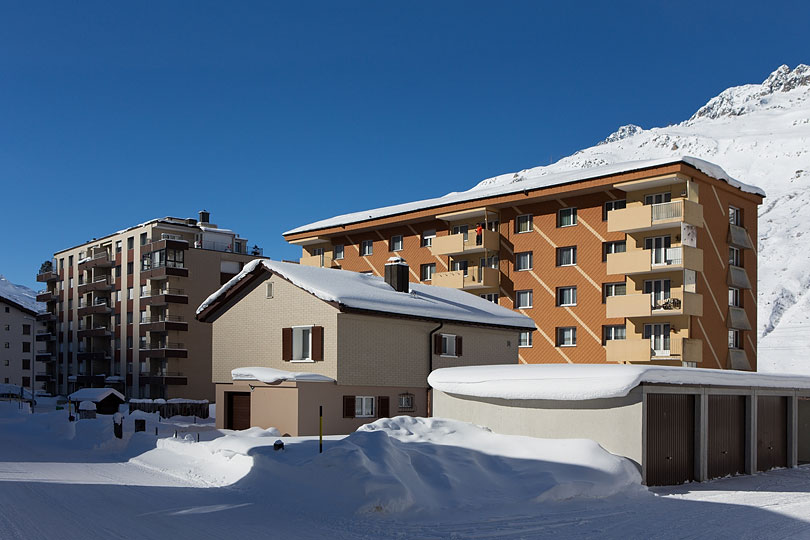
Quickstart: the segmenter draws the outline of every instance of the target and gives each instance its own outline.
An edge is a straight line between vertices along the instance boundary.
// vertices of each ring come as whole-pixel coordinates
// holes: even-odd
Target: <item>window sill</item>
[[[531,306],[515,306],[515,309],[531,309],[534,307],[530,305]]]
[[[295,360],[290,360],[291,363],[314,363],[316,362],[312,359],[299,359]]]
[[[518,272],[527,272],[532,270],[534,268],[517,269],[517,268],[513,271]]]
[[[532,348],[532,345],[519,345],[518,347],[519,349],[523,349]]]
[[[514,234],[524,234],[534,232],[531,230],[528,230],[524,231],[518,231]]]
[[[375,415],[371,414],[373,415],[355,415],[354,418],[375,418]]]
[[[458,358],[458,356],[456,355],[441,354],[440,357],[447,358]]]
[[[558,304],[557,307],[575,307],[578,305],[576,304]]]
[[[556,265],[559,267],[572,267],[577,266],[576,263],[572,263],[574,264],[562,264]]]
[[[576,345],[557,345],[558,348],[572,348],[576,347]]]
[[[573,223],[575,224],[565,225],[558,225],[557,228],[567,228],[577,226],[577,223]]]

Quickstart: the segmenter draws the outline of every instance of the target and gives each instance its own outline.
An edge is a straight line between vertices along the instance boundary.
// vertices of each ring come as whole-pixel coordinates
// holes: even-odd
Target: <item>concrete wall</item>
[[[460,420],[487,427],[498,433],[546,438],[585,438],[594,440],[611,453],[628,457],[641,467],[643,445],[642,436],[642,394],[640,388],[636,388],[627,397],[619,398],[579,401],[525,400],[507,400],[491,398],[475,398],[434,391],[434,416]]]

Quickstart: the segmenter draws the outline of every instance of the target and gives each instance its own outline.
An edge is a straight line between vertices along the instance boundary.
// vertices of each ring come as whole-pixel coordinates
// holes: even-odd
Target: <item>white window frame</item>
[[[654,323],[650,324],[644,324],[643,333],[643,339],[650,339],[650,347],[653,351],[653,356],[662,357],[667,357],[671,355],[671,325],[668,323]]]
[[[742,337],[742,331],[738,329],[728,329],[728,348],[730,349],[739,350],[743,349]]]
[[[728,294],[729,301],[729,306],[733,307],[737,307],[742,308],[742,294],[741,289],[733,287],[728,287],[729,295]]]
[[[344,244],[337,244],[333,246],[334,260],[340,260],[344,259]]]
[[[557,287],[557,306],[562,307],[569,307],[577,305],[577,286],[565,286],[563,287]],[[564,302],[563,297],[566,291],[570,293],[571,298],[566,302]]]
[[[611,200],[604,203],[603,210],[603,221],[606,221],[608,218],[608,212],[615,210],[624,209],[626,208],[626,199],[619,199],[615,200]]]
[[[526,331],[521,331],[519,335],[518,348],[531,348],[533,345],[533,331],[528,330]]]
[[[267,300],[268,299],[272,299],[274,291],[273,290],[273,283],[274,282],[270,281],[266,283],[266,288],[265,292]]]
[[[576,266],[577,264],[577,246],[564,246],[562,247],[558,247],[556,255],[557,257],[557,267]],[[571,254],[571,258],[572,262],[568,263],[562,263],[563,255],[567,250]]]
[[[445,357],[457,357],[456,350],[456,340],[457,336],[453,334],[441,334],[441,351],[442,351],[440,356]]]
[[[376,408],[376,398],[373,396],[355,396],[355,418],[370,418],[375,416]]]
[[[609,254],[622,253],[626,253],[626,240],[621,240],[617,241],[607,241],[603,243],[603,262],[607,262],[607,257]],[[617,246],[622,246],[622,249],[619,251],[615,250]]]
[[[451,262],[451,271],[463,271],[463,274],[465,277],[468,276],[469,262],[468,260],[455,260]]]
[[[516,222],[515,230],[516,234],[520,234],[532,232],[533,226],[533,214],[523,214],[519,215],[515,218]]]
[[[729,246],[729,264],[734,266],[741,267],[742,263],[741,250],[734,246]]]
[[[430,230],[426,230],[422,232],[421,239],[421,247],[431,247],[433,243],[433,240],[436,236],[436,232],[435,228]]]
[[[557,215],[557,227],[562,228],[576,226],[578,222],[577,217],[577,207],[568,207],[559,209]],[[563,214],[568,214],[568,216],[571,220],[571,223],[567,224],[563,224]]]
[[[414,394],[408,393],[398,394],[398,409],[401,411],[411,411],[415,410],[415,403]]]
[[[315,361],[312,358],[312,329],[314,325],[300,325],[292,327],[292,357],[291,362],[297,362],[310,363]],[[304,351],[304,336],[307,335],[307,351]],[[309,352],[306,357],[303,356],[304,352]]]
[[[420,266],[420,281],[431,281],[433,276],[436,272],[436,263],[428,263]],[[427,272],[424,271],[427,270]]]
[[[576,338],[577,330],[576,326],[571,326],[569,327],[557,327],[556,335],[557,341],[557,347],[576,347]],[[570,338],[570,340],[565,339],[567,334]]]
[[[533,251],[528,251],[524,252],[515,253],[515,271],[528,271],[533,269]],[[522,257],[525,258],[521,264]],[[527,262],[529,264],[524,264]]]
[[[515,291],[515,309],[529,309],[533,307],[533,292],[532,288],[527,290],[521,290]],[[526,294],[528,299],[528,304],[521,304],[521,296],[522,292]]]
[[[360,256],[368,256],[373,255],[373,240],[362,240],[361,243]]]
[[[493,303],[498,304],[499,302],[499,293],[485,293],[480,295],[481,298]]]
[[[663,192],[659,193],[645,195],[644,205],[661,204],[671,202],[671,192]]]
[[[729,220],[730,224],[742,227],[742,210],[739,208],[729,204]]]
[[[603,328],[603,340],[604,342],[616,340],[626,340],[626,325],[604,325]],[[617,337],[617,332],[621,329],[621,337]]]
[[[390,242],[390,251],[394,252],[403,250],[404,245],[403,236],[401,235],[392,235]],[[397,243],[398,245],[400,247],[397,247]]]

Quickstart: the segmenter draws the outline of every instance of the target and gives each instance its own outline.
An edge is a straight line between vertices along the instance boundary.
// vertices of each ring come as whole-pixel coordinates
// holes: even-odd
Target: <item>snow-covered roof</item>
[[[265,367],[244,367],[232,370],[232,380],[254,380],[263,382],[268,384],[272,384],[284,381],[321,382],[328,382],[335,383],[335,379],[315,373],[297,372],[293,372]]]
[[[385,282],[383,278],[344,270],[308,266],[262,259],[256,259],[246,264],[240,272],[202,303],[197,310],[198,315],[224,294],[261,265],[324,301],[337,303],[347,308],[418,317],[436,320],[445,320],[492,325],[535,329],[535,324],[531,318],[464,291],[450,288],[410,283],[410,293],[397,292]]]
[[[501,182],[501,176],[491,180],[497,180],[488,186],[486,180],[472,189],[462,192],[455,192],[439,197],[341,215],[315,222],[295,228],[284,233],[286,235],[360,222],[373,219],[457,203],[564,184],[654,167],[658,167],[683,162],[716,179],[721,180],[745,192],[766,196],[764,191],[757,187],[743,183],[734,179],[719,166],[704,160],[689,156],[676,157],[626,162],[574,170],[550,173],[544,172],[541,167],[513,174],[519,181],[507,183]]]
[[[772,388],[793,388],[810,389],[810,377],[795,375],[776,375],[739,371],[659,366],[619,365],[518,365],[471,366],[437,369],[429,375],[428,382],[432,387],[446,393],[485,398],[518,399],[581,400],[623,397],[641,383],[663,383],[683,385],[752,386]]]
[[[83,388],[69,395],[68,398],[73,401],[84,401],[99,402],[111,395],[118,397],[122,401],[126,400],[123,394],[111,388]]]
[[[0,299],[4,299],[33,313],[39,313],[46,310],[46,304],[35,301],[37,293],[33,290],[27,287],[21,285],[17,285],[11,282],[0,274]]]
[[[80,405],[79,406],[79,410],[86,411],[94,411],[98,409],[93,401],[81,401]]]
[[[0,395],[19,396],[22,388],[23,399],[31,399],[31,394],[30,390],[20,387],[22,386],[6,383],[0,383]]]

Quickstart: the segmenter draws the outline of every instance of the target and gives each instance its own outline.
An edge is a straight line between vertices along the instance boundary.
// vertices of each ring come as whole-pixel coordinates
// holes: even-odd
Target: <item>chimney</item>
[[[206,224],[210,222],[210,214],[209,212],[205,210],[201,210],[198,214],[199,214],[199,220],[200,224]]]
[[[387,284],[389,284],[395,291],[409,293],[409,266],[403,258],[399,257],[390,257],[385,265],[384,277]]]

